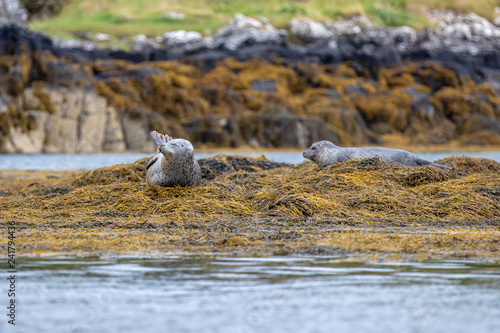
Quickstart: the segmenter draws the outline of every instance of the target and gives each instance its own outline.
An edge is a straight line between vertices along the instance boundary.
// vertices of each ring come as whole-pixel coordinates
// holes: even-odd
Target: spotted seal
[[[380,160],[400,165],[413,166],[429,165],[445,169],[451,169],[450,167],[438,164],[425,160],[419,158],[414,154],[404,150],[378,147],[348,147],[346,148],[337,146],[331,142],[325,140],[323,141],[315,142],[303,153],[303,157],[312,161],[322,167],[324,167],[332,163],[358,159],[378,157]]]
[[[158,185],[168,187],[172,187],[178,185],[182,186],[197,185],[201,183],[201,169],[198,163],[194,158],[194,149],[192,145],[189,141],[182,139],[174,139],[167,135],[163,135],[153,130],[150,135],[158,147],[158,154],[149,161],[146,167],[146,183],[149,185]]]

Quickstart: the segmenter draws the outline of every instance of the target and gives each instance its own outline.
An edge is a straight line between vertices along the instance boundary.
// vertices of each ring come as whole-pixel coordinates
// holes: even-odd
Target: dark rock
[[[264,157],[255,157],[233,156],[224,156],[220,155],[214,157],[198,159],[197,161],[200,165],[203,178],[210,180],[215,178],[220,175],[231,172],[236,172],[242,170],[248,172],[256,172],[264,170],[269,170],[284,167],[290,167],[291,165],[287,163],[277,162],[268,159]]]
[[[408,88],[404,91],[413,97],[411,104],[412,111],[415,116],[421,120],[432,122],[436,121],[438,117],[438,113],[435,108],[430,101],[431,94],[424,92],[419,92],[412,88]]]
[[[494,135],[500,135],[500,119],[496,118],[496,117],[479,114],[472,114],[468,115],[462,115],[457,123],[457,132],[460,134],[471,134],[482,131],[487,131]]]
[[[46,63],[46,82],[52,84],[70,88],[76,86],[82,87],[91,85],[93,77],[83,66],[71,64],[59,61],[50,61]]]
[[[343,93],[349,96],[354,95],[367,95],[368,91],[362,86],[358,84],[356,85],[347,85],[344,89]]]
[[[320,119],[315,117],[308,117],[292,115],[278,115],[256,114],[250,116],[242,117],[239,121],[242,138],[246,142],[257,141],[262,147],[283,147],[306,148],[316,141],[323,140],[328,140],[338,144],[339,138],[332,130],[328,129],[324,122]]]
[[[218,146],[231,147],[235,147],[241,145],[241,139],[238,125],[234,119],[229,117],[224,117],[206,116],[208,117],[198,118],[190,121],[183,126],[190,139],[194,142],[214,144]]]
[[[257,80],[252,82],[251,84],[252,88],[259,91],[268,92],[273,92],[277,91],[277,89],[276,82],[272,79],[260,79],[262,80]]]

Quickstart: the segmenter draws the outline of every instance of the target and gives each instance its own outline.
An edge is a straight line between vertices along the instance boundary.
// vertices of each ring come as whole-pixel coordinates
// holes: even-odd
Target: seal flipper
[[[151,131],[150,134],[151,137],[159,148],[162,145],[166,145],[169,141],[173,140],[171,139],[173,138],[167,135],[163,135],[155,131]]]
[[[415,162],[417,166],[430,165],[434,164],[433,163],[429,161],[422,159],[417,158],[416,160],[415,158]]]
[[[453,168],[448,166],[447,166],[431,162],[431,165],[435,167],[438,167],[445,170],[450,170]]]
[[[146,166],[146,170],[148,170],[158,159],[158,155],[155,156],[148,162]]]
[[[445,170],[449,170],[453,169],[451,167],[439,164],[425,160],[421,159],[416,159],[415,162],[416,162],[418,166],[425,165],[429,165],[440,168]]]

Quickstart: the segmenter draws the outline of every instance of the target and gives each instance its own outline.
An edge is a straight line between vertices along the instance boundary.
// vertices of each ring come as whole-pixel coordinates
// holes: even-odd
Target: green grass
[[[422,0],[418,1],[406,0],[338,0],[334,1],[320,0],[256,0],[252,1],[236,0],[206,0],[201,2],[194,0],[150,0],[146,1],[128,0],[72,0],[58,16],[30,23],[30,28],[52,35],[64,36],[86,32],[101,32],[123,36],[131,36],[141,33],[152,36],[161,35],[168,31],[181,30],[194,30],[204,33],[211,34],[224,25],[237,13],[254,17],[265,16],[276,27],[284,29],[293,17],[308,17],[316,21],[337,20],[357,15],[366,15],[378,24],[390,26],[408,25],[420,29],[428,24],[424,11],[431,9],[449,9],[459,12],[473,11],[489,20],[492,16],[497,0]],[[163,16],[166,11],[181,11],[185,16],[185,20],[176,20]]]

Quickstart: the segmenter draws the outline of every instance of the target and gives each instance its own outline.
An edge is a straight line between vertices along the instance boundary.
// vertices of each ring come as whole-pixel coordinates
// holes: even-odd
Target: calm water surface
[[[104,154],[34,154],[30,155],[26,154],[0,154],[0,169],[42,170],[63,170],[90,169],[124,163],[131,163],[143,157],[152,157],[154,153],[108,153]],[[264,155],[268,158],[275,161],[296,164],[306,161],[300,152],[276,152],[254,153],[222,153],[207,153],[195,154],[195,158],[203,158],[223,154],[246,156],[257,156]],[[441,153],[415,154],[426,160],[434,161],[445,157],[456,156],[462,156],[481,157],[491,159],[500,162],[500,152],[481,152],[477,153]]]
[[[286,258],[178,258],[140,259],[135,258],[107,259],[88,258],[66,259],[20,259],[18,266],[16,327],[8,326],[5,314],[1,315],[0,332],[243,332],[382,332],[387,333],[426,332],[500,332],[500,265],[471,262],[387,263],[354,263],[338,258],[312,257]],[[5,312],[7,283],[1,282],[3,306]]]

